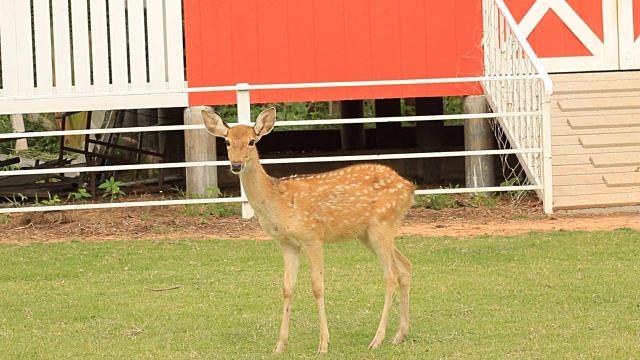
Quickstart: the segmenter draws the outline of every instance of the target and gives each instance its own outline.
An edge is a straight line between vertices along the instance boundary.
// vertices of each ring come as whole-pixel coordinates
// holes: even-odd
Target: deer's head
[[[263,111],[259,114],[253,127],[245,125],[237,125],[230,127],[226,124],[218,114],[209,109],[202,110],[202,115],[206,128],[210,134],[219,137],[224,138],[228,153],[228,157],[231,163],[231,171],[235,174],[239,174],[248,167],[250,167],[254,161],[258,161],[258,154],[255,146],[262,136],[266,135],[271,132],[274,126],[276,117],[276,109],[272,107]]]

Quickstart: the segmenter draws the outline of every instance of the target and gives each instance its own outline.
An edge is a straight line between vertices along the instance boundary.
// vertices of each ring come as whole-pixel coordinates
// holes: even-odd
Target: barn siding
[[[286,0],[185,0],[184,4],[188,83],[190,87],[229,85],[243,82],[258,84],[463,77],[481,75],[483,54],[479,45],[482,35],[480,0],[456,0],[441,2],[418,0],[407,0],[402,2],[381,0],[318,0],[308,1]],[[270,102],[431,96],[478,94],[482,89],[476,84],[435,85],[289,90],[251,92],[254,102]],[[190,94],[190,105],[235,103],[235,93]]]
[[[640,70],[632,72],[612,72],[561,74],[551,75],[554,82],[554,93],[551,106],[554,209],[568,208],[640,204],[640,111]]]

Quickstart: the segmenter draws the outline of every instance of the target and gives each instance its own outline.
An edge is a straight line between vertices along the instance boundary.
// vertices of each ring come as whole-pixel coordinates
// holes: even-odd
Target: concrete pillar
[[[494,155],[474,155],[465,157],[466,188],[485,187],[490,187],[495,186]],[[471,118],[464,121],[464,135],[465,151],[482,150],[491,150],[496,148],[495,140],[493,130],[491,126],[491,120],[486,118]],[[464,99],[463,104],[465,114],[473,114],[488,113],[488,107],[484,96],[469,96]]]
[[[187,162],[198,161],[213,161],[217,160],[216,147],[216,138],[208,133],[205,129],[200,130],[184,130],[184,143],[185,159]],[[187,193],[203,196],[207,195],[206,191],[208,187],[218,187],[217,174],[217,167],[191,167],[186,169],[186,189]],[[184,111],[184,125],[203,124],[201,113],[204,106],[188,107]]]
[[[364,124],[343,124],[341,127],[341,144],[342,150],[360,150],[365,148],[365,131]],[[340,105],[342,118],[363,118],[364,116],[363,100],[343,100]]]

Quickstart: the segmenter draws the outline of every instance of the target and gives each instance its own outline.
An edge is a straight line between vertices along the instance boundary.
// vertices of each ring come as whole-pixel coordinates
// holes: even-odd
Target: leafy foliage
[[[4,198],[14,207],[22,207],[27,199],[29,198],[21,193],[18,193],[13,195],[11,198],[7,197]]]
[[[29,150],[49,154],[57,154],[59,150],[59,139],[56,137],[39,137],[35,138],[30,138],[27,140],[29,145]],[[13,132],[12,124],[9,115],[0,115],[0,133],[9,133]],[[28,121],[24,122],[26,132],[40,132],[46,130],[42,124]],[[8,141],[6,142],[0,142],[0,153],[5,154],[13,153],[15,148],[15,141]]]
[[[120,188],[123,182],[115,180],[112,175],[109,179],[105,180],[105,182],[99,185],[99,188],[104,189],[103,197],[110,196],[112,201],[117,199],[121,195],[127,195]]]
[[[35,205],[38,206],[52,206],[57,205],[61,203],[61,200],[58,195],[51,196],[50,192],[49,194],[48,192],[48,199],[46,199],[39,201],[38,200],[37,196],[36,195]]]
[[[86,202],[86,198],[87,199],[91,197],[91,195],[86,189],[82,188],[77,191],[78,192],[73,192],[69,193],[67,197],[67,201],[71,200],[75,202],[76,201]]]

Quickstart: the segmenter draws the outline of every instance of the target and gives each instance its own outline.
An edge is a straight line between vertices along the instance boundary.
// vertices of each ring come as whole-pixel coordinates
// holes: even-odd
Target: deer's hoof
[[[370,350],[374,350],[378,348],[381,344],[381,341],[379,341],[376,339],[374,339],[371,343],[368,348]]]
[[[407,333],[406,332],[401,330],[402,331],[398,331],[398,333],[394,336],[390,342],[390,344],[396,345],[401,344],[404,340],[406,336]]]
[[[278,342],[275,347],[273,351],[273,353],[277,354],[281,354],[284,353],[284,352],[286,345],[285,343],[279,342]]]
[[[328,351],[328,343],[320,343],[317,353],[317,355],[322,355],[327,353]]]

